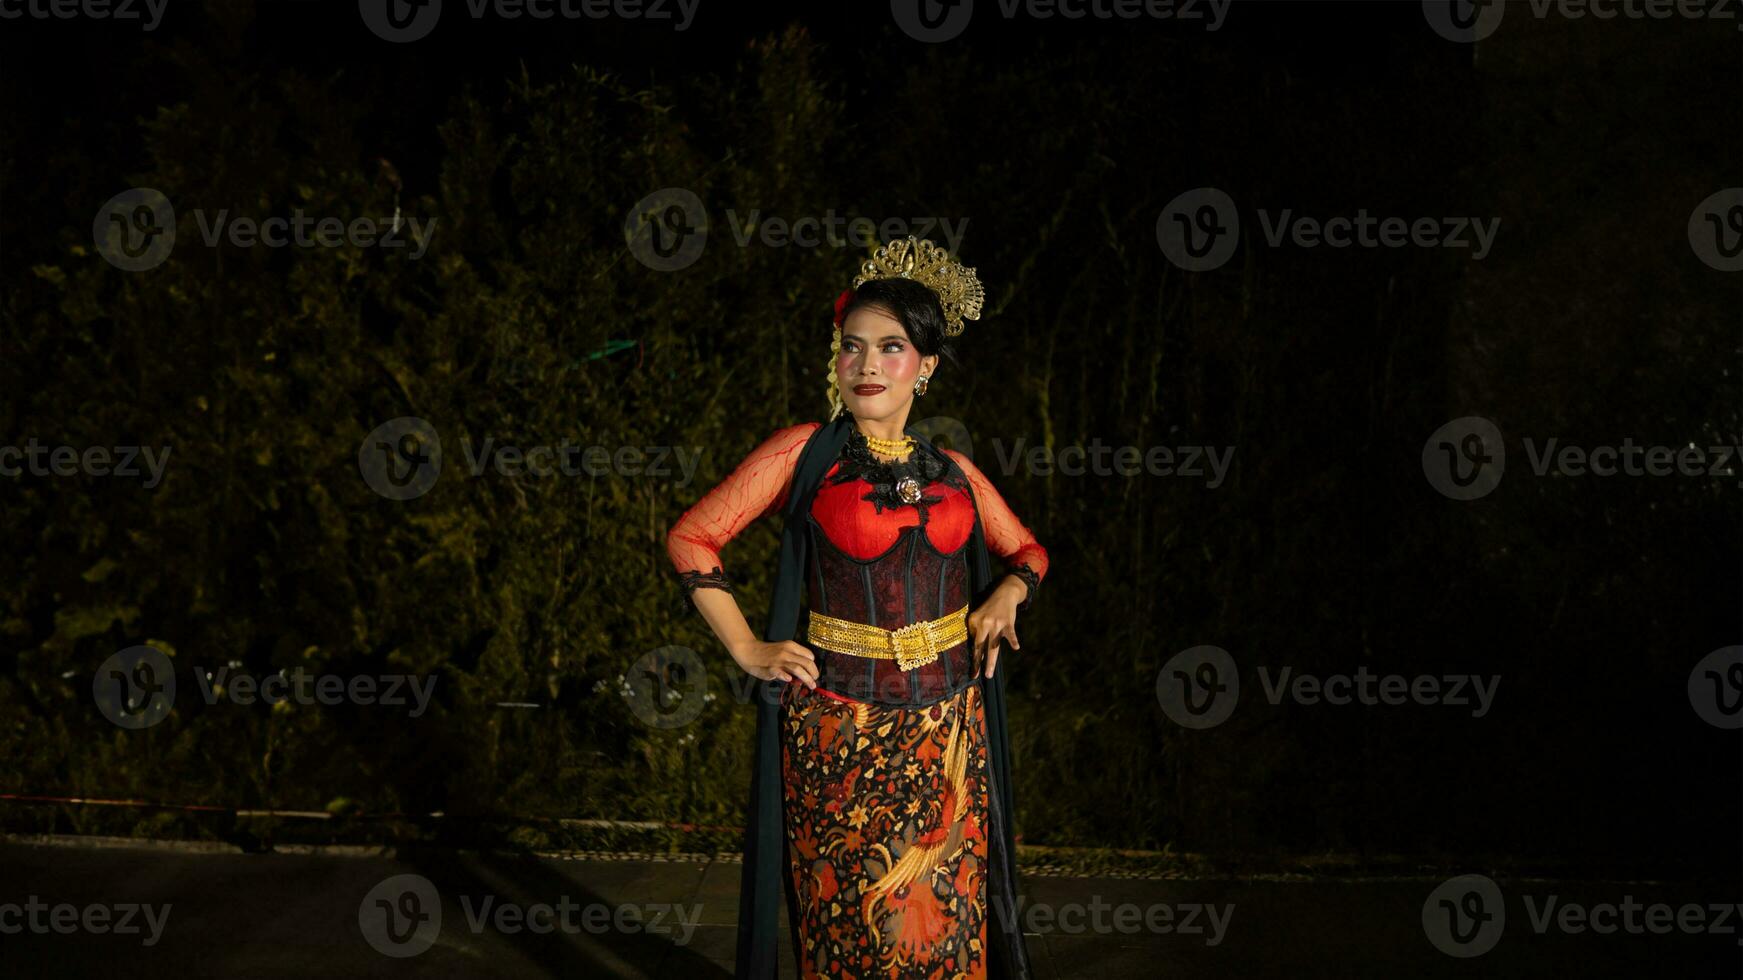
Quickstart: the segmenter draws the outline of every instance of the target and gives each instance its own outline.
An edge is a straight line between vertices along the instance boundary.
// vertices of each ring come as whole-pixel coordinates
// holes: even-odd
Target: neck
[[[895,416],[885,419],[866,419],[855,416],[854,423],[862,433],[873,438],[889,440],[898,440],[904,438],[905,418],[905,411],[899,417]]]

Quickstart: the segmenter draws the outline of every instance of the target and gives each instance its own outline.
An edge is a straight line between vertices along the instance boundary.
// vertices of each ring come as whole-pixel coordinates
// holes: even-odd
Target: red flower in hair
[[[851,300],[854,290],[850,287],[843,290],[838,296],[834,305],[834,326],[838,328],[842,325],[842,312],[847,303]]]

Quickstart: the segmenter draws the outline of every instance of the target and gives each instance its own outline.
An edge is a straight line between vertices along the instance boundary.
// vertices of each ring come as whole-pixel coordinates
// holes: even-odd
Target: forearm
[[[720,588],[696,588],[691,597],[698,610],[722,645],[737,659],[737,651],[744,643],[757,641],[756,637],[732,593]]]

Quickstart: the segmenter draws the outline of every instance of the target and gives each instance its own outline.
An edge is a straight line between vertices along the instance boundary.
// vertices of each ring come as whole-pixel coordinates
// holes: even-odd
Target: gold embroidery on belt
[[[810,613],[807,639],[818,647],[840,653],[877,659],[894,659],[902,671],[935,662],[939,654],[966,640],[968,636],[966,621],[969,606],[965,605],[959,610],[937,619],[918,622],[893,630],[828,616],[814,611]]]

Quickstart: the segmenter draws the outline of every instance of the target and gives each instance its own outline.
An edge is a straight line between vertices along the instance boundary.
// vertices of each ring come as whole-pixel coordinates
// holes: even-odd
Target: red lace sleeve
[[[1045,577],[1048,566],[1047,552],[1034,535],[1017,517],[988,479],[967,457],[952,449],[944,449],[946,453],[958,464],[968,478],[973,491],[988,549],[1003,559],[1009,572],[1023,579],[1028,588],[1027,594],[1018,609],[1027,608],[1035,595],[1041,580]]]
[[[777,511],[785,504],[800,452],[820,423],[812,422],[783,428],[761,443],[724,479],[687,510],[671,528],[666,537],[667,550],[687,601],[697,588],[712,587],[732,591],[731,584],[721,566],[719,554],[723,546],[758,518]]]

